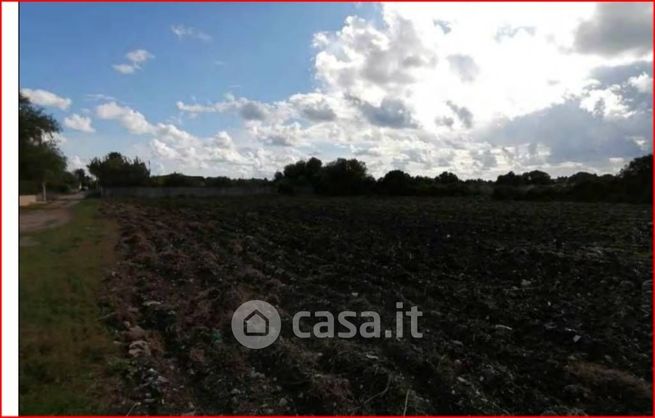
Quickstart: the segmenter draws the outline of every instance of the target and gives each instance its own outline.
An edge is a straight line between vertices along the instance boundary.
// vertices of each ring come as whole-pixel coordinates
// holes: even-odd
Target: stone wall
[[[37,202],[38,200],[37,195],[20,195],[19,198],[19,205],[20,207],[24,206],[28,206]]]
[[[101,189],[101,196],[111,198],[133,197],[134,198],[155,198],[178,197],[212,197],[274,194],[276,190],[272,187],[226,187],[222,188],[202,187],[106,187]]]

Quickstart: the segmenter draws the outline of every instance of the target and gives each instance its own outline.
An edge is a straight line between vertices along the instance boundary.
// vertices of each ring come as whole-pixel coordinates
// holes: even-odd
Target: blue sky
[[[475,5],[481,13],[471,14],[469,6],[458,4],[403,5],[383,4],[125,4],[20,4],[20,88],[62,123],[61,145],[72,166],[82,166],[92,157],[115,150],[152,161],[154,172],[181,171],[191,174],[249,176],[269,176],[287,162],[314,155],[327,160],[339,156],[363,158],[375,175],[396,167],[427,176],[448,169],[467,177],[493,177],[499,173],[539,167],[555,173],[615,170],[628,159],[650,149],[652,79],[651,10],[649,5],[616,9],[594,4],[552,7],[541,5]],[[555,134],[534,128],[544,124],[560,124],[584,144],[569,145]],[[608,83],[593,74],[622,69],[623,79]],[[576,120],[558,121],[560,107],[575,109]],[[537,54],[548,61],[526,60],[526,53]]]
[[[315,83],[311,69],[312,50],[311,45],[312,35],[317,31],[338,29],[347,15],[355,10],[352,4],[332,4],[328,5],[304,4],[159,4],[33,4],[20,4],[20,86],[61,92],[73,101],[72,112],[92,108],[95,103],[87,98],[88,94],[102,94],[116,98],[155,120],[165,120],[177,114],[176,100],[217,100],[229,92],[264,101],[282,100],[293,93],[312,89]],[[63,150],[88,157],[117,147],[122,151],[135,141],[111,123],[100,123],[106,143],[100,144],[79,140],[64,144]],[[118,75],[111,65],[122,60],[127,51],[144,48],[156,56],[146,70],[129,77]],[[171,25],[183,25],[196,28],[212,37],[210,42],[177,38],[171,30]],[[194,125],[198,132],[209,134],[218,124],[228,129],[236,123],[235,118],[225,117],[212,121],[203,120]],[[49,109],[60,119],[67,113],[56,109]],[[86,136],[67,131],[68,137],[82,139]]]
[[[72,97],[82,98],[91,90],[102,88],[137,106],[147,106],[153,117],[164,117],[170,113],[170,104],[181,98],[202,97],[214,99],[228,91],[234,91],[257,100],[280,100],[294,92],[310,89],[314,85],[311,69],[312,50],[311,45],[312,35],[318,31],[340,29],[346,16],[356,11],[352,5],[338,3],[326,5],[308,4],[147,4],[27,4],[20,5],[21,67],[21,84],[56,83],[53,87],[64,89]],[[116,76],[110,65],[121,60],[126,52],[143,47],[155,55],[156,63],[148,71],[129,78]],[[212,42],[196,42],[186,39],[177,39],[170,28],[177,24],[192,26],[212,37]],[[135,92],[134,83],[140,87]]]

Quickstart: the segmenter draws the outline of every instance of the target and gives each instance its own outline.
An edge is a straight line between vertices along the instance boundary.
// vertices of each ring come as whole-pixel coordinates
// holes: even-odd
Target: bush
[[[317,185],[317,192],[329,195],[355,195],[373,191],[375,184],[375,180],[367,174],[366,164],[355,159],[346,160],[341,158],[328,164],[320,170],[320,178]]]
[[[410,175],[400,170],[394,170],[387,173],[378,183],[378,191],[383,194],[394,195],[411,195],[416,193],[416,188],[414,185],[414,181]]]

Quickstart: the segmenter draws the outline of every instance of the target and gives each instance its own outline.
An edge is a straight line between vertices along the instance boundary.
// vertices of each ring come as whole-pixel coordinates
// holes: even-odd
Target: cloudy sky
[[[33,102],[44,107],[60,121],[63,129],[58,138],[72,168],[82,166],[91,158],[114,150],[149,161],[154,174],[175,171],[191,174],[268,177],[289,162],[315,155],[325,161],[340,157],[354,157],[364,161],[375,176],[395,168],[430,177],[446,169],[466,178],[493,178],[508,171],[544,170],[558,176],[580,171],[614,172],[632,158],[652,151],[652,5],[648,3],[605,3],[265,4],[20,4],[20,88]]]

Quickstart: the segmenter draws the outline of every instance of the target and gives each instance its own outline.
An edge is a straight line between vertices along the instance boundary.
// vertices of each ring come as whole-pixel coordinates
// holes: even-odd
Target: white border
[[[18,252],[19,248],[18,237],[18,86],[19,41],[18,21],[19,3],[2,2],[2,87],[2,262],[2,415],[18,415],[18,362],[19,358],[18,341]]]

